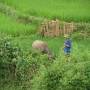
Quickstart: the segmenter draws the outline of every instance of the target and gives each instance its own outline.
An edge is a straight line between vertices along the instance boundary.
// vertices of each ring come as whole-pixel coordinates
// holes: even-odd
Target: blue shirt
[[[65,44],[64,51],[66,54],[69,53],[70,53],[71,44],[71,40],[69,39],[67,39],[66,41],[65,39],[64,46]]]
[[[65,40],[64,44],[66,46],[64,47],[71,48],[71,41],[72,40],[69,39]]]

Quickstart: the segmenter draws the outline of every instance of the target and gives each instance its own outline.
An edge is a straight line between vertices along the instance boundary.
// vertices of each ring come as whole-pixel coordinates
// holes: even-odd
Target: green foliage
[[[10,79],[14,79],[15,78],[15,74],[16,64],[17,60],[19,60],[21,53],[20,48],[15,45],[12,44],[11,41],[12,38],[9,36],[2,35],[0,34],[2,37],[0,37],[0,69],[1,73],[0,74],[0,78],[1,80],[9,78],[7,79],[9,80]]]
[[[32,24],[34,23],[28,24],[26,24],[26,25],[22,23],[17,22],[16,20],[12,19],[9,17],[1,13],[0,14],[0,32],[10,34],[14,36],[26,35],[30,35],[35,33],[36,32],[37,24]]]
[[[35,51],[28,51],[23,52],[21,48],[17,45],[16,46],[13,40],[13,37],[2,34],[0,36],[0,72],[0,77],[2,85],[1,87],[6,87],[9,89],[10,89],[8,85],[10,85],[15,88],[16,88],[16,90],[20,89],[20,90],[24,89],[29,90],[27,89],[36,90],[61,90],[59,89],[66,90],[86,90],[84,89],[89,90],[90,88],[90,66],[89,62],[90,58],[89,59],[90,54],[89,49],[89,38],[88,40],[86,39],[82,41],[82,40],[73,41],[73,50],[71,56],[68,58],[64,57],[64,55],[61,48],[57,55],[55,60],[48,60],[48,58],[46,54],[44,54],[44,55],[39,52]],[[59,41],[58,38],[54,38],[51,42],[48,43],[53,45],[51,46],[54,47],[54,45],[59,44],[57,43],[59,42],[52,44],[53,41],[53,40],[58,41]],[[45,41],[49,40],[51,38],[46,38]],[[83,51],[84,47],[85,48],[84,52]],[[86,44],[87,46],[85,49]],[[79,45],[77,44],[78,42],[79,44]],[[60,47],[58,45],[56,46]],[[4,83],[5,81],[6,83],[6,84]],[[80,53],[78,53],[79,51]],[[82,51],[83,53],[81,53]],[[3,89],[5,90],[5,88]],[[63,40],[62,41],[63,43]],[[61,44],[62,46],[62,43]]]
[[[43,17],[53,18],[56,17],[60,19],[60,20],[62,19],[66,21],[83,21],[87,22],[85,21],[89,22],[90,20],[90,10],[89,12],[90,4],[89,6],[90,1],[88,0],[84,1],[86,0],[67,0],[69,1],[65,0],[61,1],[63,0],[56,0],[58,1],[52,0],[41,0],[43,1],[39,0],[35,1],[37,0],[18,0],[20,1],[16,0],[12,0],[14,1],[8,0],[3,0],[0,2],[4,2],[3,3],[13,7],[17,10],[24,13],[28,15]],[[18,5],[17,3],[18,1]]]
[[[90,88],[90,77],[89,79],[90,74],[90,70],[89,67],[90,69],[89,58],[87,61],[79,62],[80,63],[76,62],[76,63],[72,61],[73,57],[70,62],[65,62],[65,61],[64,57],[59,56],[56,60],[48,69],[43,66],[44,67],[41,67],[39,74],[34,78],[32,82],[33,82],[33,86],[32,90],[41,90],[39,89],[44,90],[89,90]],[[82,59],[84,58],[79,58],[81,59]],[[78,60],[78,57],[76,57],[77,58]],[[39,82],[38,84],[36,83]],[[87,70],[88,68],[88,72]]]
[[[44,65],[46,67],[50,66],[50,65],[52,62],[48,60],[48,59],[47,55],[41,55],[43,54],[36,52],[38,53],[33,52],[27,53],[23,52],[25,53],[22,52],[21,48],[18,48],[20,47],[16,45],[11,41],[13,41],[13,37],[5,35],[1,35],[0,42],[0,72],[1,70],[0,75],[0,83],[2,83],[3,88],[5,84],[5,88],[8,84],[10,85],[14,85],[12,86],[16,88],[18,86],[19,89],[21,87],[17,85],[20,85],[21,82],[22,84],[21,83],[22,88],[30,87],[29,88],[31,87],[29,85],[31,80],[38,71],[41,65]],[[7,82],[6,83],[6,84],[3,83]]]
[[[44,54],[44,55],[39,52],[35,51],[30,51],[30,45],[32,42],[34,40],[38,38],[40,39],[40,37],[34,36],[23,38],[23,37],[16,38],[16,41],[14,36],[14,38],[1,33],[0,37],[0,72],[1,86],[2,87],[6,87],[9,89],[10,89],[8,85],[10,85],[14,87],[18,89],[22,90],[23,88],[27,90],[29,89],[34,90],[61,90],[59,89],[68,90],[77,90],[75,89],[82,90],[89,89],[90,77],[90,64],[89,66],[90,55],[89,48],[90,44],[88,42],[90,41],[89,39],[81,40],[83,39],[77,40],[78,39],[73,39],[73,45],[72,50],[71,57],[68,58],[64,57],[62,46],[63,46],[63,38],[58,38],[60,37],[54,38],[43,38],[42,40],[46,40],[54,53],[56,52],[56,59],[54,60],[48,60],[48,58],[46,54]],[[22,51],[24,47],[25,50],[27,46],[27,50],[26,51]],[[17,41],[18,45],[15,44]],[[87,48],[86,46],[87,44]],[[57,46],[57,50],[56,48]],[[6,81],[6,85],[5,83]],[[3,89],[5,90],[5,88]],[[31,42],[28,42],[29,41]]]
[[[90,32],[90,27],[89,23],[85,24],[80,24],[77,28],[78,31],[72,34],[72,49],[71,56],[67,58],[64,55],[62,47],[63,47],[64,40],[62,37],[48,38],[50,37],[42,38],[41,38],[37,35],[31,35],[32,34],[36,33],[36,30],[39,24],[39,20],[41,20],[46,17],[52,19],[57,17],[58,19],[68,21],[83,21],[88,22],[90,21],[89,0],[60,0],[55,1],[53,0],[45,0],[47,1],[35,0],[32,1],[28,0],[0,0],[3,4],[4,5],[10,6],[10,8],[5,7],[1,6],[0,9],[1,10],[0,15],[0,67],[0,90],[90,90],[90,43],[89,45],[90,40],[89,36]],[[48,60],[48,58],[46,54],[42,54],[39,52],[31,51],[31,46],[32,42],[37,39],[39,39],[47,42],[51,50],[56,56],[57,57],[53,60]],[[16,14],[20,20],[25,20],[24,22],[22,21],[18,21],[15,17],[11,17],[11,15],[7,15],[13,13],[13,7],[17,12]],[[32,23],[26,24],[27,18],[28,17],[33,18],[33,19]],[[12,37],[8,35],[16,36],[20,36],[18,37]],[[7,32],[8,36],[4,34],[2,34]],[[12,11],[9,11],[9,9],[12,10]],[[25,35],[29,35],[31,36],[27,36]]]

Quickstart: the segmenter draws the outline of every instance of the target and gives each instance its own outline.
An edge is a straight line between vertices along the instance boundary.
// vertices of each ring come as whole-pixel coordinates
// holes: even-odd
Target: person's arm
[[[64,46],[67,47],[71,47],[71,41],[65,41]]]
[[[65,47],[71,47],[67,44],[65,44]]]

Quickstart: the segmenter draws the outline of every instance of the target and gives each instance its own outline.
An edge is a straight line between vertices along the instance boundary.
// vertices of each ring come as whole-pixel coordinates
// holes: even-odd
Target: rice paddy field
[[[28,34],[36,33],[35,32],[36,25],[30,24],[32,25],[27,25],[20,23],[17,22],[11,18],[7,16],[2,13],[0,13],[0,32],[14,35]]]
[[[36,0],[38,1],[34,0],[33,1],[31,0],[11,0],[13,1],[9,0],[0,0],[1,2],[6,4],[25,14],[37,16],[41,17],[45,17],[54,18],[56,17],[60,19],[71,21],[73,20],[74,21],[88,21],[86,22],[90,21],[90,9],[89,11],[90,5],[90,1],[88,0],[84,1],[86,0],[67,0],[69,1],[65,0],[56,0],[58,1],[52,0]]]
[[[90,25],[90,0],[38,0],[0,0],[0,90],[90,90]],[[44,19],[48,19],[49,20],[54,19],[56,18],[63,21],[79,23],[88,23],[88,27],[84,27],[84,26],[79,27],[77,31],[73,32],[71,35],[72,47],[71,52],[71,56],[67,58],[64,54],[63,50],[64,44],[64,38],[63,36],[55,37],[45,37],[43,38],[37,33],[40,27],[41,23]],[[48,60],[47,55],[43,55],[39,53],[35,54],[32,50],[32,42],[35,40],[42,40],[46,42],[47,42],[48,46],[52,52],[55,56],[54,60]],[[18,17],[20,17],[22,21],[19,21]],[[29,22],[25,19],[29,18],[30,22]]]

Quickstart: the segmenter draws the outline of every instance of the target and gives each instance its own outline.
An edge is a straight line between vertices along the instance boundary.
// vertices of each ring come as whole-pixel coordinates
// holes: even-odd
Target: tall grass
[[[68,58],[69,62],[66,62],[66,59],[63,52],[63,48],[64,38],[62,37],[56,37],[52,38],[48,37],[42,38],[38,35],[30,35],[36,33],[37,27],[36,21],[35,23],[27,24],[20,23],[0,12],[0,38],[2,35],[2,38],[0,42],[1,45],[0,50],[1,63],[0,68],[1,72],[0,73],[0,84],[0,90],[89,90],[90,88],[90,39],[88,35],[88,38],[84,38],[76,33],[75,35],[72,35],[72,42],[71,57]],[[30,15],[44,17],[52,18],[55,17],[68,21],[90,21],[90,10],[89,12],[90,4],[89,6],[90,1],[88,0],[45,0],[0,0],[0,2],[2,2],[16,9],[21,13],[23,13],[26,15]],[[51,50],[56,56],[55,60],[51,61],[47,60],[47,55],[42,55],[39,53],[34,55],[32,51],[31,53],[32,47],[32,41],[39,39],[47,42],[49,47]],[[12,41],[10,42],[16,45],[17,44],[17,49],[20,48],[20,56],[14,55],[14,54],[19,52],[13,48],[16,47],[11,45],[9,48],[4,47],[10,45],[8,44],[6,45],[3,39],[2,33],[6,33],[10,35],[20,36],[18,37],[14,37]],[[5,65],[5,68],[3,68],[4,64],[2,61],[6,62],[8,65],[7,61],[11,61],[17,60],[16,67],[16,71],[17,77],[13,79],[17,79],[17,81],[15,81],[10,77],[11,73],[12,72],[9,72],[8,66]],[[6,80],[4,81],[3,75],[6,75]],[[14,51],[15,50],[15,53],[13,53]],[[12,62],[9,63],[12,64]],[[11,57],[13,56],[14,58]]]
[[[20,47],[25,50],[28,51],[26,50],[31,50],[32,46],[31,48],[32,44],[32,42],[35,40],[42,40],[48,43],[48,45],[50,49],[54,54],[58,56],[60,51],[60,53],[63,53],[64,42],[64,38],[62,37],[56,37],[52,38],[48,37],[42,38],[38,35],[30,35],[32,36],[28,36],[22,37],[24,36],[19,37],[15,37],[14,39],[14,43],[15,42],[19,43]],[[74,33],[71,38],[72,42],[72,53],[75,54],[73,53],[77,54],[78,52],[78,55],[81,54],[85,55],[82,53],[84,49],[84,52],[86,52],[86,54],[90,54],[89,50],[90,51],[89,45],[90,47],[89,41],[90,43],[90,39],[88,38],[89,39],[84,39],[80,36],[78,36],[78,39],[75,35],[74,37]],[[79,37],[80,37],[82,38],[78,40]]]
[[[3,57],[1,57],[1,64],[2,66],[0,66],[1,67],[4,65],[4,62],[2,65],[2,61],[6,62],[8,65],[7,60],[9,63],[11,62],[10,60],[13,60],[13,63],[14,62],[18,62],[13,64],[16,64],[16,73],[17,77],[13,79],[17,79],[15,80],[14,80],[9,76],[7,76],[7,71],[9,70],[8,68],[4,68],[4,71],[0,73],[1,75],[4,73],[5,76],[9,78],[5,78],[5,82],[3,77],[3,81],[0,81],[1,82],[0,87],[0,89],[5,90],[7,89],[12,90],[13,87],[14,89],[15,90],[23,90],[21,89],[30,90],[58,90],[62,89],[67,90],[77,90],[75,89],[82,90],[88,90],[90,87],[90,63],[90,56],[90,47],[89,49],[90,44],[87,42],[90,42],[90,39],[80,40],[79,41],[76,39],[72,40],[72,48],[71,57],[68,58],[69,62],[65,60],[68,59],[64,56],[63,49],[58,49],[63,47],[63,43],[64,39],[60,37],[54,38],[43,38],[43,39],[38,36],[32,35],[33,36],[20,37],[16,37],[14,38],[10,37],[12,40],[13,38],[12,42],[13,43],[5,45],[3,39],[3,36],[0,42],[1,45],[1,50],[3,50],[3,53],[0,53],[1,56],[5,56]],[[36,39],[40,39],[48,42],[49,46],[50,46],[52,51],[57,54],[56,58],[53,60],[49,61],[47,57],[47,55],[41,55],[40,53],[36,54],[29,51],[31,47],[32,41]],[[18,43],[17,49],[17,50],[15,49],[14,49],[14,43]],[[19,45],[20,50],[21,54],[19,54],[18,53],[17,51]],[[25,50],[22,52],[22,48],[27,49],[27,52],[23,53]],[[16,55],[14,56],[14,61],[12,57],[13,54],[15,54],[12,52],[16,52]],[[9,75],[13,75],[9,72],[8,71]],[[9,67],[5,65],[4,67],[5,67]],[[2,71],[3,69],[3,68],[0,68]],[[11,58],[9,55],[10,52]],[[18,57],[17,55],[21,55]],[[7,39],[5,39],[6,41],[7,42]],[[5,46],[3,47],[2,47],[3,45]],[[8,46],[9,47],[8,49],[7,46]],[[9,53],[7,52],[8,50],[9,52]],[[8,80],[10,78],[9,82]],[[3,42],[2,44],[2,40]],[[16,48],[16,45],[15,47]],[[6,58],[7,56],[7,59]]]
[[[65,0],[56,0],[58,1],[52,0],[11,0],[13,1],[9,0],[2,0],[0,1],[11,6],[15,8],[21,12],[22,12],[26,14],[37,16],[47,17],[52,18],[56,17],[60,19],[62,19],[68,21],[88,21],[89,23],[90,19],[90,10],[89,12],[90,4],[89,6],[90,1],[88,0],[67,0],[69,1]]]
[[[26,35],[24,34],[28,35],[32,34],[36,32],[37,25],[35,24],[31,24],[33,23],[29,24],[26,24],[26,25],[22,23],[20,23],[9,17],[1,13],[0,14],[0,32],[14,35]]]
[[[41,90],[39,89],[44,90],[86,90],[90,89],[90,63],[89,59],[90,61],[89,43],[88,43],[90,40],[85,41],[81,40],[77,41],[77,40],[73,42],[73,50],[71,54],[71,57],[68,58],[69,62],[66,61],[66,57],[64,57],[64,54],[60,51],[58,56],[57,58],[51,66],[47,68],[43,66],[40,67],[42,68],[40,68],[38,73],[32,80],[32,90]],[[86,46],[87,44],[87,48]]]

